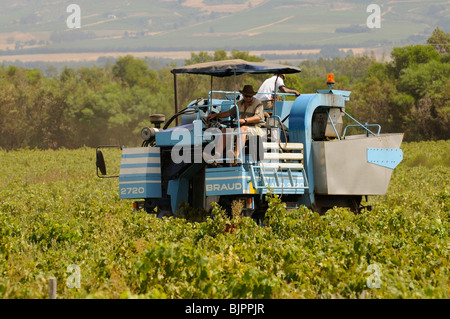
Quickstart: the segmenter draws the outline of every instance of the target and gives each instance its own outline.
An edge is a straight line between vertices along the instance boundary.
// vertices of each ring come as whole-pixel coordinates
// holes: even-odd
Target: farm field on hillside
[[[98,179],[95,173],[95,148],[47,150],[28,149],[7,152],[0,150],[0,299],[48,298],[48,278],[57,277],[57,297],[61,299],[100,298],[310,298],[411,298],[428,299],[449,298],[450,204],[450,140],[433,142],[403,143],[404,160],[394,171],[387,196],[369,197],[367,204],[374,208],[356,215],[345,209],[335,208],[320,216],[305,208],[287,211],[277,198],[272,198],[266,227],[257,226],[251,219],[239,217],[228,218],[216,206],[214,218],[201,223],[171,218],[158,219],[154,215],[132,211],[131,201],[119,200],[117,179]],[[113,171],[117,166],[107,163]]]
[[[293,0],[276,1],[272,0],[212,1],[144,0],[124,1],[120,0],[98,1],[78,0],[79,14],[79,27],[72,30],[66,19],[75,19],[65,1],[43,0],[33,2],[21,0],[17,1],[5,1],[0,4],[0,49],[5,55],[22,54],[101,52],[146,51],[213,50],[217,48],[246,50],[265,49],[321,49],[329,46],[343,48],[367,48],[367,52],[382,47],[387,50],[395,45],[419,43],[432,32],[432,26],[438,26],[448,32],[448,3],[444,0],[414,1],[391,1],[380,4],[379,11],[382,21],[382,27],[372,29],[367,26],[367,20],[371,14],[367,11],[369,2],[361,0],[325,1]]]

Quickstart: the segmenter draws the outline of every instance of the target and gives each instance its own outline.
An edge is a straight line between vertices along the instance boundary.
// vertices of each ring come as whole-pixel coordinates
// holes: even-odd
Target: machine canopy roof
[[[263,62],[251,62],[240,59],[236,59],[232,60],[228,60],[209,62],[201,63],[175,68],[171,72],[175,74],[180,73],[198,74],[215,76],[220,77],[239,75],[246,73],[253,74],[267,74],[265,73],[284,74],[298,73],[302,70],[296,67],[278,64]]]

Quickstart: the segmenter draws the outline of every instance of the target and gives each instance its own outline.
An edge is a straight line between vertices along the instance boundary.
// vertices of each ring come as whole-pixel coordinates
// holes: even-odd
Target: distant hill
[[[338,0],[334,1],[278,0],[104,0],[71,0],[16,0],[0,2],[0,55],[39,53],[106,52],[201,50],[231,49],[246,50],[294,50],[305,49],[370,48],[394,46],[425,42],[437,25],[446,32],[450,31],[450,10],[447,0],[409,1],[382,1],[381,8],[382,21],[380,29],[371,29],[365,24],[371,12],[366,10],[372,0]],[[71,13],[66,11],[69,3],[76,3],[81,8],[81,29],[69,29],[66,22]]]

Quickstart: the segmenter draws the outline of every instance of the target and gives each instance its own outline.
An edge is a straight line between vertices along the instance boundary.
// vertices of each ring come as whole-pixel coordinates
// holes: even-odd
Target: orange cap
[[[327,84],[335,84],[334,74],[332,73],[331,73],[327,75]]]

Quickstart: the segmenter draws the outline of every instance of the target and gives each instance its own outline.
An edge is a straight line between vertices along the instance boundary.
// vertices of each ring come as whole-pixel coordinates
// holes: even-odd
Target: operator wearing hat
[[[255,135],[264,136],[265,133],[261,126],[265,125],[263,107],[262,102],[253,96],[257,93],[251,85],[245,85],[243,89],[239,91],[242,95],[243,99],[237,102],[236,105],[239,112],[239,123],[241,127],[241,146],[243,147],[245,143],[247,134],[250,135]],[[237,111],[235,106],[229,110],[219,113],[209,114],[206,119],[209,120],[215,118],[224,118],[228,117],[237,118]],[[236,143],[236,150],[234,153],[231,149],[227,151],[227,158],[233,157],[238,159],[240,151]],[[223,144],[222,147],[217,148],[223,150]],[[225,134],[223,139],[225,141]]]

